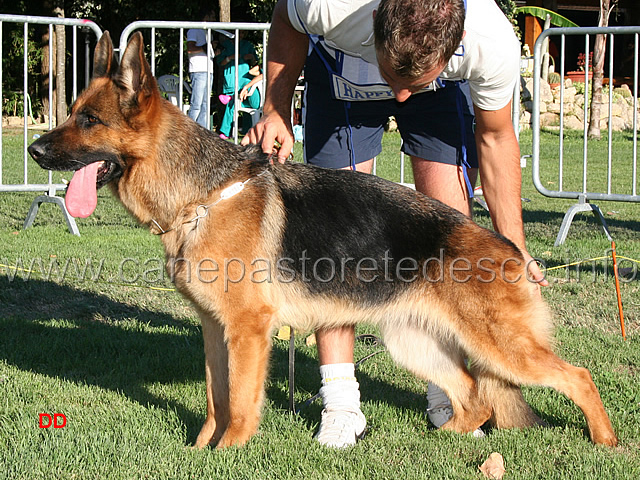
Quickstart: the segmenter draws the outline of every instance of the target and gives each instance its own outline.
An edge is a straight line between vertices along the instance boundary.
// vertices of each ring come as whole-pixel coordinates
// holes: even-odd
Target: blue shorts
[[[471,168],[477,168],[478,164],[473,128],[474,118],[468,85],[464,83],[445,82],[444,88],[411,96],[407,101],[401,103],[394,100],[383,100],[359,102],[348,102],[332,99],[329,73],[314,49],[307,58],[304,71],[306,83],[303,109],[304,141],[304,157],[306,163],[329,168],[343,168],[351,165],[352,151],[355,163],[361,163],[377,156],[381,151],[382,134],[389,117],[394,115],[403,140],[402,150],[405,154],[441,163],[462,165],[462,148],[461,119],[458,109],[457,88],[462,90],[461,102],[466,133],[467,160]],[[333,68],[335,61],[326,53],[325,58]]]

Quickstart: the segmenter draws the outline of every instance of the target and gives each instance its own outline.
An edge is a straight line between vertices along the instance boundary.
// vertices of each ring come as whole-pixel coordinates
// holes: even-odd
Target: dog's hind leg
[[[224,339],[224,329],[217,319],[200,312],[204,342],[206,363],[205,367],[207,410],[206,419],[197,438],[195,448],[203,448],[220,440],[227,426],[229,418],[228,352]]]
[[[451,402],[454,414],[441,428],[462,433],[473,432],[488,420],[491,414],[491,409],[478,394],[477,386],[475,380],[466,368],[464,355],[458,346],[451,341],[441,340],[422,329],[406,326],[388,325],[382,327],[384,342],[390,354],[395,361],[419,377],[437,384],[447,395]]]
[[[615,445],[617,440],[596,387],[588,370],[576,367],[565,362],[553,353],[547,338],[544,319],[547,314],[541,303],[534,300],[530,303],[513,294],[509,299],[511,305],[506,301],[500,305],[500,311],[485,310],[483,317],[487,325],[489,334],[483,336],[483,342],[469,343],[470,355],[478,362],[478,366],[509,383],[549,386],[568,396],[584,413],[593,443]],[[526,418],[510,421],[516,424],[521,421],[527,422]],[[519,410],[511,410],[512,415]],[[507,416],[510,410],[504,409]],[[496,397],[495,391],[491,396]]]
[[[540,385],[549,386],[564,394],[576,404],[582,411],[587,422],[591,439],[594,443],[612,446],[617,445],[617,439],[608,416],[604,408],[598,391],[588,370],[584,368],[576,367],[563,361],[550,351],[542,348],[540,350],[524,358],[520,358],[513,367],[515,371],[523,383],[530,383]]]

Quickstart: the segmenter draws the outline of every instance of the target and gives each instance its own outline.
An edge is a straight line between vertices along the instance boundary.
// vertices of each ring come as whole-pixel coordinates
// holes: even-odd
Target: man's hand
[[[522,251],[527,269],[527,280],[537,284],[538,288],[537,290],[539,295],[542,295],[539,287],[543,286],[547,286],[550,284],[546,278],[545,274],[542,273],[535,259],[534,260],[527,251]]]
[[[293,151],[294,139],[290,121],[284,121],[280,115],[274,113],[269,115],[264,115],[256,125],[250,129],[243,139],[241,143],[243,145],[255,144],[260,145],[264,153],[271,154],[276,148],[278,162],[284,163]]]

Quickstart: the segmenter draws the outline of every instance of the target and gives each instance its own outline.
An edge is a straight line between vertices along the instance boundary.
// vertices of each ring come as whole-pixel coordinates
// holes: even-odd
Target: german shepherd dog
[[[523,255],[509,240],[477,225],[457,211],[410,189],[365,174],[273,162],[255,146],[242,147],[223,141],[185,116],[180,110],[162,98],[145,57],[141,33],[134,33],[119,64],[108,32],[97,42],[92,82],[76,101],[68,120],[30,145],[29,154],[45,169],[75,171],[65,199],[72,215],[87,216],[95,209],[96,189],[108,184],[133,216],[162,238],[170,273],[178,290],[193,302],[201,318],[206,361],[207,414],[195,447],[243,445],[258,431],[273,330],[282,324],[305,330],[369,323],[378,326],[389,353],[398,364],[442,387],[452,402],[454,415],[442,428],[458,432],[472,432],[487,421],[499,428],[530,426],[540,421],[521,396],[521,384],[550,386],[568,396],[583,411],[593,443],[615,446],[618,441],[589,372],[564,362],[553,353],[550,341],[551,317],[534,284],[527,280]]]

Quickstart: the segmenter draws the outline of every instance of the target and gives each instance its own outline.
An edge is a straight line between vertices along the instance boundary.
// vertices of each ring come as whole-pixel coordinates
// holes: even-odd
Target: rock
[[[622,112],[620,116],[621,118],[625,123],[625,128],[631,130],[633,129],[633,108],[629,106],[625,107],[627,108],[622,108]],[[640,121],[640,117],[639,115],[639,119]]]
[[[617,117],[612,117],[611,124],[612,131],[622,131],[626,129],[626,123],[622,118],[615,116]]]
[[[564,118],[563,124],[565,128],[572,129],[584,130],[585,105],[585,94],[579,94],[571,79],[566,78],[562,89],[558,86],[552,89],[546,81],[540,80],[539,104],[540,120],[541,126],[549,127],[559,125],[559,115],[562,111]],[[633,128],[633,106],[634,100],[628,84],[614,89],[612,104],[610,107],[608,94],[603,94],[600,109],[601,128],[606,128],[611,111],[611,129],[617,131]],[[521,113],[519,121],[520,128],[527,128],[531,123],[531,113],[533,109],[533,77],[521,77]],[[638,127],[640,131],[640,105],[639,103]]]
[[[24,126],[24,120],[22,117],[16,116],[8,116],[3,118],[3,123],[5,126],[12,127],[20,127]]]
[[[542,113],[540,116],[540,125],[543,127],[551,126],[555,126],[559,125],[560,121],[560,116],[554,113],[553,113],[545,112],[547,113]]]
[[[576,96],[577,92],[576,88],[572,86],[573,87],[566,88],[564,92],[563,101],[566,103],[574,103],[575,101]]]
[[[568,129],[580,130],[584,130],[584,125],[582,121],[578,119],[575,115],[568,115],[570,116],[565,116],[564,121],[564,127]]]
[[[602,103],[600,106],[600,120],[608,119],[609,115],[609,103]],[[622,108],[619,104],[614,104],[611,109],[612,117],[622,117]]]
[[[627,98],[633,98],[632,93],[629,86],[626,84],[624,84],[617,88],[614,88],[614,93],[620,94],[622,97]]]
[[[553,94],[550,86],[545,80],[541,79],[540,82],[540,101],[545,103],[554,101],[553,100]]]
[[[533,101],[531,100],[530,100],[523,102],[524,110],[528,112],[532,112],[533,110]],[[548,108],[546,102],[541,101],[540,104],[540,110],[539,108],[540,113],[542,113],[547,112]]]
[[[558,103],[551,103],[547,105],[547,110],[548,112],[560,114],[561,109],[561,105]],[[574,110],[573,104],[569,103],[565,103],[563,107],[563,114],[566,115],[571,114],[575,111]]]

